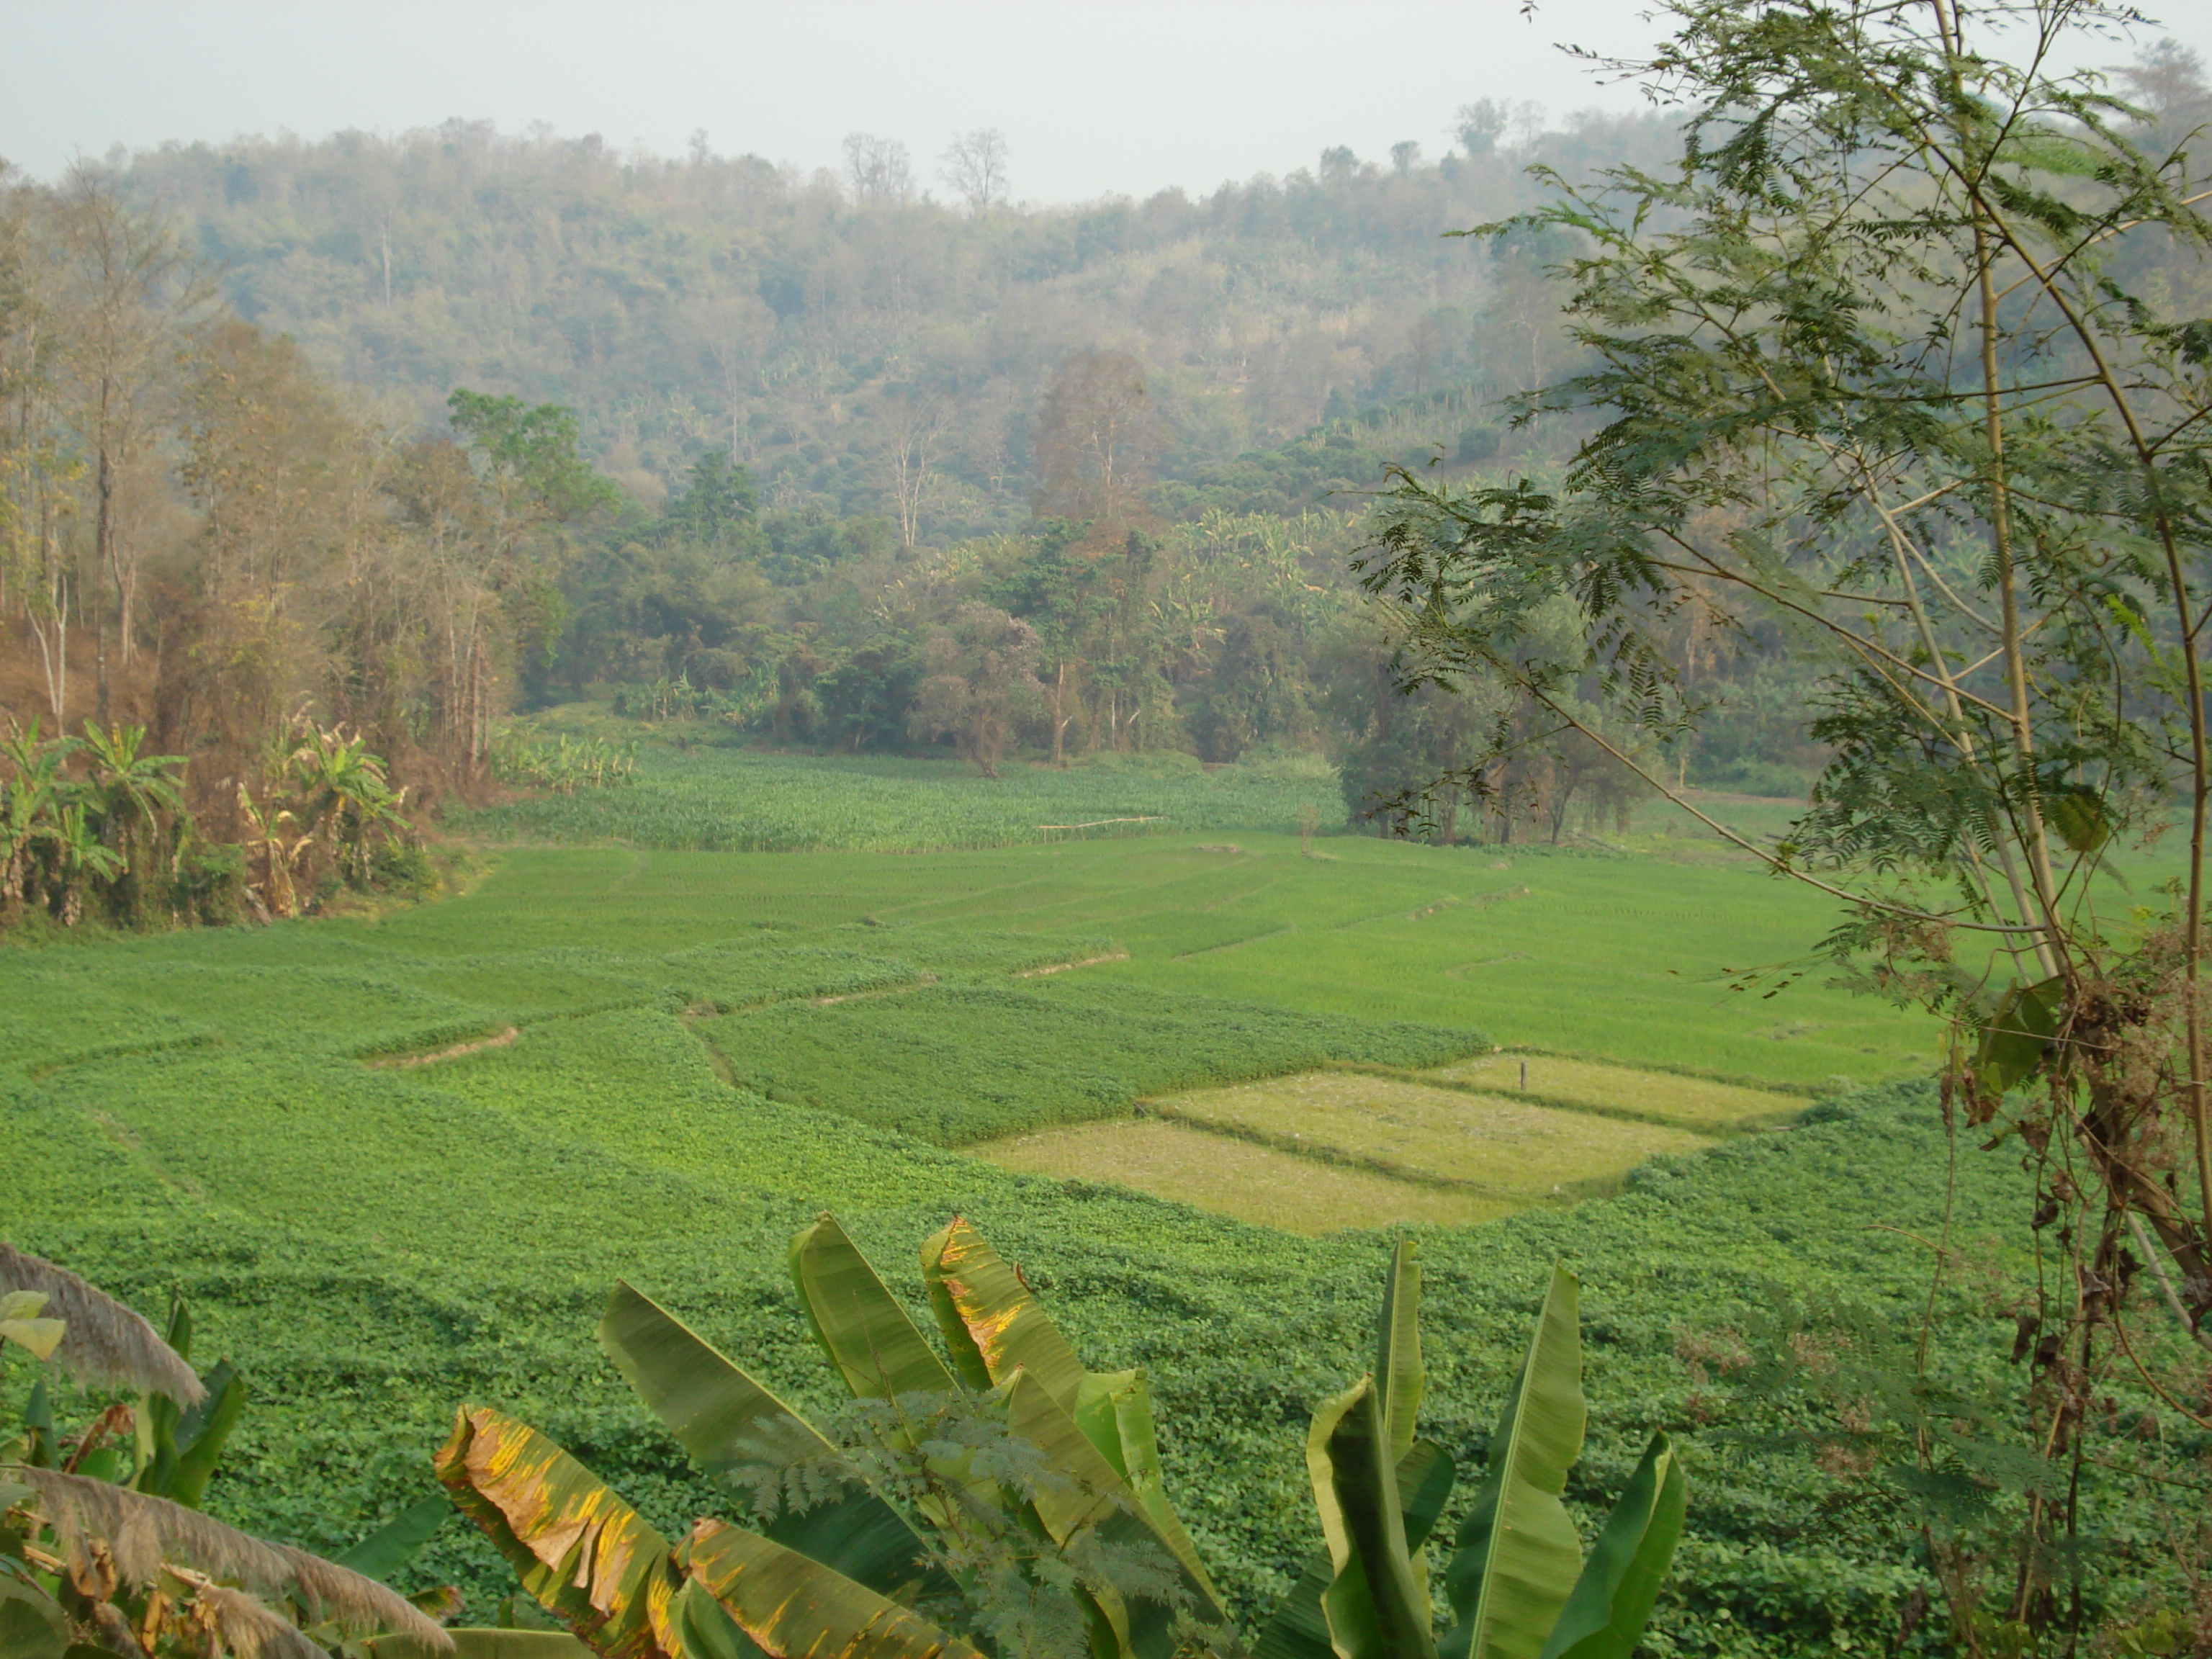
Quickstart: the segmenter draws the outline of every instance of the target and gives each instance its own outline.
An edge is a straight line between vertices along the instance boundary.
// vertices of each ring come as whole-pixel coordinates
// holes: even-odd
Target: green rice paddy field
[[[1601,1507],[1655,1425],[1686,1433],[1696,1479],[1692,1532],[1661,1614],[1660,1652],[1826,1654],[1889,1643],[1917,1580],[1909,1541],[1880,1506],[1849,1505],[1802,1455],[1721,1450],[1729,1412],[1676,1352],[1791,1305],[1862,1303],[1903,1316],[1927,1295],[1919,1235],[1942,1228],[1946,1143],[1926,1086],[1934,1033],[1922,1022],[1806,980],[1775,999],[1729,989],[1734,973],[1802,957],[1830,919],[1822,902],[1722,860],[1418,846],[1288,831],[1279,808],[1103,840],[1024,838],[1036,801],[935,774],[972,840],[996,823],[1015,845],[909,853],[675,849],[645,812],[628,845],[492,847],[465,893],[384,915],[0,951],[0,1232],[156,1309],[173,1286],[193,1301],[203,1363],[228,1352],[249,1375],[255,1402],[215,1503],[226,1515],[311,1546],[337,1546],[428,1486],[426,1457],[460,1402],[497,1404],[538,1421],[671,1526],[714,1503],[623,1390],[589,1339],[598,1303],[617,1274],[665,1299],[767,1379],[807,1401],[825,1397],[782,1274],[784,1241],[826,1206],[911,1295],[915,1244],[958,1212],[1022,1262],[1094,1367],[1147,1366],[1162,1400],[1164,1455],[1190,1530],[1247,1611],[1275,1594],[1315,1538],[1301,1456],[1305,1413],[1361,1368],[1380,1263],[1398,1231],[1424,1238],[1434,1433],[1475,1455],[1552,1261],[1583,1274],[1594,1428],[1573,1500]],[[762,780],[881,841],[884,776],[847,800],[837,768],[692,759],[683,785],[735,814]],[[1989,1245],[1981,1289],[1938,1298],[1960,1366],[1999,1367],[2012,1332],[1976,1299],[2021,1268]],[[1968,1154],[1956,1176],[1960,1237],[1992,1236],[2021,1197],[2010,1164]],[[433,1546],[423,1571],[489,1598],[501,1580],[489,1553],[457,1524]],[[536,832],[606,842],[626,790]]]

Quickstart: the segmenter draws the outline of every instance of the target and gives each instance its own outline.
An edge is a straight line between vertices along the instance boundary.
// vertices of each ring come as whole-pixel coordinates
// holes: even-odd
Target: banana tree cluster
[[[616,787],[636,781],[638,742],[635,738],[618,746],[604,737],[573,741],[565,734],[556,734],[550,740],[528,724],[510,722],[494,731],[487,755],[494,775],[506,784],[547,788],[562,794],[572,794],[580,788]]]
[[[387,841],[404,839],[410,830],[404,813],[406,789],[392,787],[383,759],[368,751],[365,738],[342,724],[325,728],[302,715],[290,723],[274,746],[258,794],[241,783],[237,793],[240,815],[249,831],[247,898],[265,917],[297,915],[312,903],[319,879],[327,872],[357,888],[368,885],[376,848]]]
[[[32,1384],[18,1428],[0,1439],[0,1656],[13,1659],[368,1659],[370,1641],[396,1639],[413,1656],[450,1652],[454,1644],[430,1613],[450,1612],[452,1591],[432,1592],[429,1612],[379,1583],[403,1565],[451,1512],[438,1497],[412,1507],[337,1562],[252,1536],[201,1514],[199,1505],[245,1400],[242,1382],[226,1362],[202,1377],[189,1364],[190,1313],[179,1302],[163,1336],[131,1310],[58,1266],[0,1243],[0,1366],[15,1352],[62,1365],[87,1384],[136,1391],[136,1401],[111,1405],[73,1433],[58,1432],[45,1374]]]
[[[605,1659],[1155,1659],[1243,1653],[1222,1597],[1166,1495],[1143,1374],[1086,1371],[1018,1273],[958,1219],[922,1245],[922,1272],[945,1357],[939,1355],[832,1218],[824,1216],[794,1239],[789,1265],[812,1334],[854,1403],[834,1419],[810,1422],[648,1297],[617,1284],[599,1326],[599,1340],[626,1380],[702,1469],[744,1503],[741,1520],[702,1519],[683,1540],[667,1540],[561,1447],[496,1410],[464,1407],[434,1463],[440,1478],[547,1610]],[[1306,1454],[1326,1544],[1259,1633],[1253,1659],[1626,1659],[1648,1617],[1682,1523],[1684,1480],[1664,1437],[1656,1437],[1587,1563],[1560,1495],[1584,1427],[1574,1279],[1557,1272],[1443,1578],[1449,1620],[1438,1619],[1424,1554],[1455,1479],[1450,1455],[1414,1432],[1424,1378],[1418,1329],[1419,1269],[1410,1244],[1399,1246],[1386,1279],[1375,1371],[1316,1413]]]
[[[88,721],[82,736],[42,739],[37,719],[0,739],[0,918],[24,906],[41,905],[68,927],[82,921],[87,899],[120,899],[127,879],[173,863],[191,830],[184,814],[179,776],[182,757],[144,753],[145,728],[131,725],[104,729]]]
[[[1415,1419],[1425,1381],[1418,1332],[1419,1268],[1413,1245],[1398,1245],[1385,1281],[1374,1371],[1316,1411],[1307,1438],[1306,1460],[1326,1543],[1257,1638],[1255,1659],[1628,1659],[1646,1625],[1679,1538],[1686,1503],[1686,1484],[1667,1436],[1656,1433],[1587,1559],[1561,1493],[1582,1446],[1587,1413],[1581,1388],[1577,1280],[1557,1267],[1443,1571],[1443,1607],[1434,1599],[1425,1547],[1449,1498],[1457,1471],[1445,1449],[1416,1436]]]

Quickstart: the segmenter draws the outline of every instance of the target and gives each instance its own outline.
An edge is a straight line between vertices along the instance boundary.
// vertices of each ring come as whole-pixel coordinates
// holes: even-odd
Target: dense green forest
[[[18,826],[22,878],[58,911],[115,880],[58,830],[73,802],[93,842],[114,843],[130,813],[78,788],[80,726],[137,738],[210,845],[253,842],[252,867],[196,874],[169,903],[182,913],[295,896],[278,823],[317,843],[314,792],[290,791],[265,733],[362,746],[386,795],[479,797],[529,736],[500,735],[508,713],[591,701],[631,721],[695,721],[701,739],[858,750],[951,749],[991,775],[1008,754],[1182,753],[1219,763],[1257,750],[1340,757],[1355,807],[1452,763],[1492,704],[1393,693],[1385,641],[1347,572],[1363,502],[1390,459],[1427,453],[1451,471],[1553,465],[1565,430],[1506,431],[1488,407],[1570,357],[1541,271],[1558,239],[1479,245],[1438,234],[1525,200],[1524,169],[1656,149],[1663,123],[1594,121],[1505,138],[1502,106],[1463,111],[1462,148],[1431,164],[1403,149],[1383,168],[1334,151],[1286,179],[1073,210],[940,206],[872,175],[792,179],[751,159],[617,160],[596,145],[482,131],[167,149],[79,170],[58,187],[13,181],[0,228],[8,439],[0,706],[51,777],[40,836]],[[1554,839],[1629,802],[1588,747],[1532,757],[1488,833]],[[329,844],[321,883],[369,858]]]

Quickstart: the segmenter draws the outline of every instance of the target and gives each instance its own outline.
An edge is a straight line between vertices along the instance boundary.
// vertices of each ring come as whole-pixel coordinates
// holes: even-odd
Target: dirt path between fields
[[[460,1042],[436,1050],[416,1054],[376,1056],[364,1061],[372,1069],[409,1069],[460,1058],[472,1054],[509,1046],[519,1039],[519,1028],[512,1025],[494,1035]]]

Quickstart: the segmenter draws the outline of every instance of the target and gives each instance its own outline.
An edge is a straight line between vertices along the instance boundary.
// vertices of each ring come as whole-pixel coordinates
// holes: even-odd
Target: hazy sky
[[[1406,138],[1440,153],[1458,104],[1486,96],[1566,111],[1632,104],[1630,89],[1602,87],[1557,49],[1560,41],[1626,52],[1650,43],[1643,0],[1545,0],[1532,20],[1511,0],[0,0],[0,156],[47,179],[79,155],[286,129],[311,138],[351,127],[391,133],[463,116],[520,132],[533,122],[674,155],[702,128],[714,149],[811,167],[837,165],[842,137],[857,130],[903,140],[927,182],[953,131],[995,125],[1008,135],[1017,198],[1060,202],[1181,185],[1196,194],[1228,179],[1312,165],[1322,149],[1343,143],[1370,160]],[[2212,8],[2207,16],[2175,30],[2193,46],[2212,46]]]

